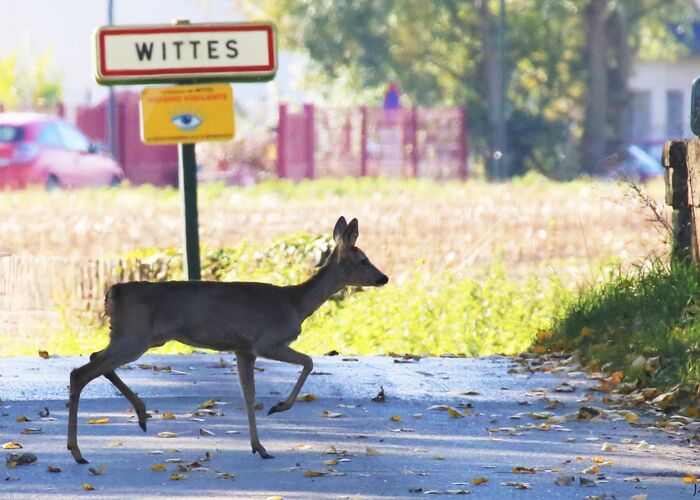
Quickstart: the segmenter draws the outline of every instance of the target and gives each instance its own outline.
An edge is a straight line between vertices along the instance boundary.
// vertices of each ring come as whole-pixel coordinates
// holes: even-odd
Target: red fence
[[[122,165],[127,179],[136,184],[149,183],[156,185],[178,185],[178,155],[176,146],[153,146],[142,143],[140,136],[139,93],[128,91],[121,91],[116,94],[116,160]],[[93,106],[78,106],[76,116],[76,124],[91,140],[109,144],[107,125],[107,108],[109,100],[105,98]]]
[[[468,152],[466,114],[465,108],[416,108],[392,110],[363,107],[356,109],[326,109],[305,105],[302,113],[290,113],[286,105],[280,105],[278,136],[278,176],[294,179],[328,176],[348,176],[383,175],[391,177],[428,177],[437,179],[466,178],[468,174]]]

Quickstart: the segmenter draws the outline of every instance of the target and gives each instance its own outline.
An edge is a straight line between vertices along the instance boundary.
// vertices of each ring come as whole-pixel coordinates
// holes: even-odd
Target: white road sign
[[[213,81],[237,81],[268,80],[274,77],[277,67],[276,40],[275,26],[270,23],[238,23],[234,24],[193,24],[142,26],[109,26],[99,28],[95,33],[96,61],[95,75],[100,84],[150,83],[194,81],[200,82]]]

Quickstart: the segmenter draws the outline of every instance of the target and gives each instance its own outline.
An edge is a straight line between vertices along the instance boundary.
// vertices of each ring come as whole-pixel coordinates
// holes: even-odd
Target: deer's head
[[[333,233],[333,237],[336,244],[335,257],[344,279],[349,286],[383,286],[388,282],[389,278],[372,264],[362,250],[355,246],[356,241],[359,235],[358,220],[354,219],[348,224],[344,217],[340,217],[335,226]]]

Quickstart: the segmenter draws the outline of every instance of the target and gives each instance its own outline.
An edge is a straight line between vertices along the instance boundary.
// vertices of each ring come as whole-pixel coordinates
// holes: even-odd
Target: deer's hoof
[[[76,462],[80,464],[85,464],[90,463],[85,459],[83,458],[81,453],[80,452],[77,447],[77,445],[73,446],[75,445],[68,444],[67,447]]]
[[[266,452],[266,451],[261,445],[257,447],[254,446],[252,450],[252,454],[258,453],[262,459],[273,459],[274,457]]]
[[[145,432],[147,431],[147,427],[146,420],[142,420],[144,421],[139,421],[139,425],[141,429]]]
[[[270,415],[274,413],[285,411],[289,409],[283,402],[277,404],[270,408],[269,412],[268,410],[268,415]]]

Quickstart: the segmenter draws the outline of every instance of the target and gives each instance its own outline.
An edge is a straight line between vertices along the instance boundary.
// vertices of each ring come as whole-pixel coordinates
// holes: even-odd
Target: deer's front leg
[[[254,408],[255,402],[254,366],[256,357],[252,354],[248,353],[236,353],[238,374],[242,393],[245,401],[249,426],[250,440],[253,453],[259,453],[263,459],[270,459],[275,457],[268,454],[260,442],[257,431],[255,412]]]
[[[266,358],[303,366],[302,371],[295,385],[287,399],[275,405],[269,410],[268,415],[278,412],[285,411],[291,408],[295,402],[297,397],[307,378],[313,369],[313,359],[307,355],[298,352],[285,345],[281,345],[270,349],[260,354]]]

